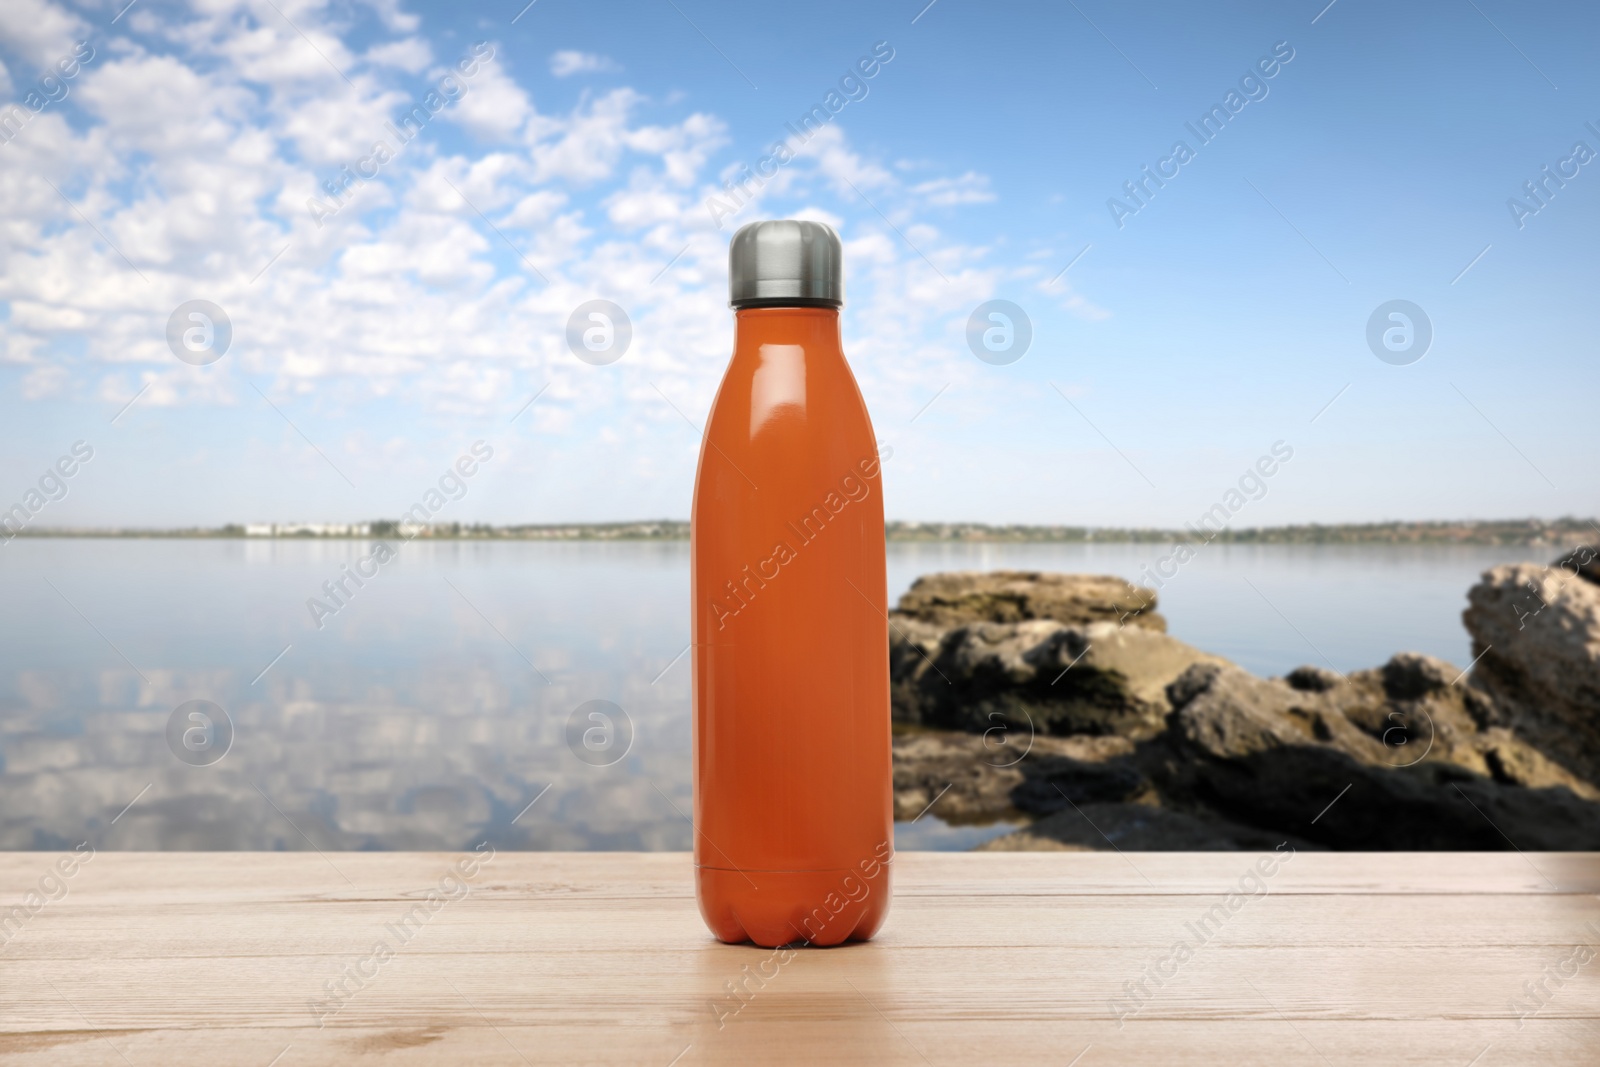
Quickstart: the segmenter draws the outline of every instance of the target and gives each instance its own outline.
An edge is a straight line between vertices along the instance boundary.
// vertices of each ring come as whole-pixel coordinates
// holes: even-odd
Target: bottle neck
[[[792,344],[810,348],[827,346],[838,350],[841,346],[840,309],[831,307],[770,307],[738,309],[735,313],[735,348],[748,344]]]

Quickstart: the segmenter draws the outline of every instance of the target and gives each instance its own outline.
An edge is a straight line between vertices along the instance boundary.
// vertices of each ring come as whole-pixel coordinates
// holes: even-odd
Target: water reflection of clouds
[[[360,700],[320,701],[298,694],[308,679],[281,677],[278,690],[228,707],[236,728],[236,743],[223,761],[203,768],[184,765],[169,752],[164,730],[170,709],[194,691],[238,691],[238,678],[150,675],[152,683],[138,701],[128,701],[130,671],[18,672],[14,691],[23,705],[0,717],[0,849],[57,848],[109,829],[110,820],[149,783],[154,786],[106,837],[103,847],[138,849],[285,849],[316,848],[449,850],[487,839],[498,847],[541,849],[686,849],[690,827],[649,787],[652,780],[683,806],[689,795],[686,689],[659,695],[627,687],[621,695],[640,740],[623,760],[608,768],[583,764],[567,750],[562,732],[568,712],[602,679],[561,678],[555,686],[515,693],[492,667],[409,669]],[[524,815],[524,807],[549,784],[550,790]]]
[[[10,544],[0,595],[14,609],[0,620],[0,848],[51,848],[92,836],[109,848],[214,849],[456,849],[485,839],[505,848],[688,848],[691,830],[647,783],[652,779],[683,808],[689,804],[688,672],[683,663],[656,680],[686,641],[687,545],[407,543],[394,566],[322,629],[315,629],[304,605],[325,578],[368,549],[367,541],[301,540],[164,541],[41,539]],[[573,708],[598,697],[625,707],[637,738],[626,757],[611,767],[591,767],[570,755],[562,731]],[[188,767],[169,751],[165,727],[174,708],[196,698],[220,704],[236,729],[232,749],[214,766]],[[113,827],[112,819],[149,784],[150,789]]]

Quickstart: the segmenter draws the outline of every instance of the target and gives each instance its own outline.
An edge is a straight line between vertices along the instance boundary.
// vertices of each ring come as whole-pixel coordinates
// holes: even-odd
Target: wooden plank
[[[123,902],[151,896],[169,900],[178,873],[185,891],[246,899],[308,899],[321,895],[356,899],[410,892],[467,853],[275,853],[231,852],[101,852],[81,869],[86,873],[104,858],[116,866],[115,880],[72,881],[71,894],[106,892]],[[936,877],[900,880],[895,893],[948,896],[954,886],[962,892],[999,895],[1080,893],[1167,894],[1210,893],[1239,878],[1259,858],[1253,854],[1208,852],[1114,853],[905,853],[899,870],[937,873]],[[1600,892],[1600,853],[1333,853],[1301,851],[1272,877],[1273,892],[1366,893]],[[650,899],[662,892],[693,897],[687,859],[684,853],[500,852],[487,868],[495,878],[478,884],[476,892],[547,890],[562,897],[595,893]],[[58,856],[47,852],[0,852],[0,902],[27,891]]]
[[[682,854],[502,853],[451,883],[456,854],[101,853],[41,892],[58,898],[4,927],[5,909],[37,890],[55,855],[0,853],[0,1050],[0,1063],[265,1064],[402,1063],[744,1063],[1062,1063],[1262,1064],[1348,1062],[1419,1064],[1595,1064],[1600,1054],[1600,952],[1580,964],[1574,946],[1600,944],[1600,854],[1302,854],[1249,882],[1230,913],[1221,894],[1239,891],[1258,856],[1220,853],[901,854],[891,919],[873,944],[785,954],[712,942],[695,912],[688,858]],[[354,969],[370,975],[346,979],[342,1001],[325,988]],[[393,944],[387,960],[371,956],[378,940]],[[1528,990],[1543,981],[1538,1012]]]

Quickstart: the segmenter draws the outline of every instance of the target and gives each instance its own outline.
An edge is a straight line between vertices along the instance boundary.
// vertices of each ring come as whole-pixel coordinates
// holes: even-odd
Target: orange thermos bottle
[[[798,942],[825,945],[870,938],[883,922],[890,896],[893,841],[885,538],[879,456],[865,404],[841,349],[840,318],[843,294],[840,242],[830,227],[813,221],[754,222],[735,233],[730,249],[730,288],[736,323],[733,355],[709,415],[699,459],[692,513],[693,750],[696,887],[701,914],[717,939],[772,947]]]

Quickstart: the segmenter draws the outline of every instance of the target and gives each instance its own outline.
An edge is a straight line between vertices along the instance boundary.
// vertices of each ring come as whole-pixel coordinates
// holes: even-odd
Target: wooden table
[[[0,1064],[254,1065],[363,1064],[801,1064],[1272,1064],[1591,1065],[1600,1062],[1600,854],[1300,854],[1251,879],[1257,855],[1153,853],[900,854],[890,921],[873,944],[785,953],[712,942],[695,911],[688,858],[683,854],[501,853],[451,881],[457,854],[99,853],[57,881],[40,882],[59,853],[0,853],[0,981]],[[35,911],[5,916],[33,890]],[[1528,993],[1543,980],[1538,1012]],[[727,990],[748,973],[745,994]],[[344,994],[326,991],[344,974]]]

